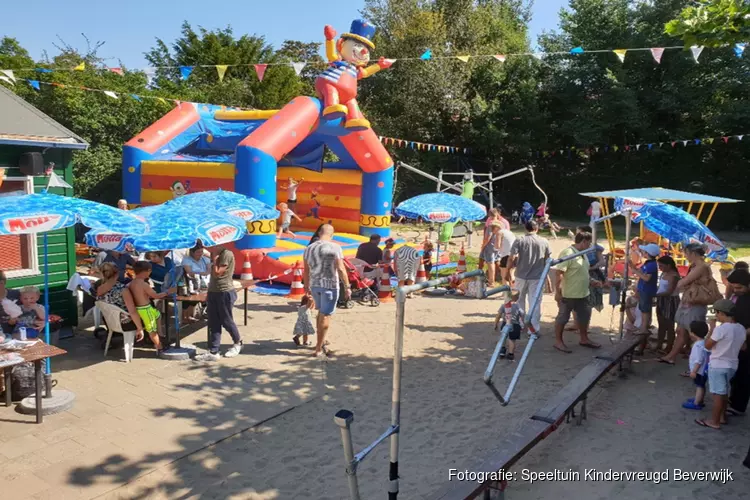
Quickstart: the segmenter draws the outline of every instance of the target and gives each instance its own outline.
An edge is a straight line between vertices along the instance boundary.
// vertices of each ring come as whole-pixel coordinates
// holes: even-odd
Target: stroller
[[[380,305],[380,301],[377,294],[374,290],[379,285],[375,277],[366,276],[366,274],[374,274],[377,272],[365,273],[365,269],[371,266],[360,259],[352,258],[344,258],[344,264],[352,293],[350,301],[345,299],[345,294],[344,283],[340,281],[340,288],[339,299],[337,305],[342,308],[346,309],[353,308],[355,299],[361,303],[369,302],[372,307],[376,307]]]

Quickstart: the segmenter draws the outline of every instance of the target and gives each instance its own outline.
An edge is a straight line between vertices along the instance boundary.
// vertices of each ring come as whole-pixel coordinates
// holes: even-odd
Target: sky
[[[269,43],[277,47],[286,39],[306,41],[324,41],[323,27],[330,23],[340,32],[347,28],[363,6],[363,0],[222,0],[209,2],[196,0],[129,0],[125,2],[110,0],[48,0],[8,1],[0,17],[0,36],[14,37],[37,59],[46,49],[51,56],[57,53],[54,44],[60,45],[59,38],[83,52],[87,48],[82,33],[93,43],[100,41],[106,42],[98,52],[107,65],[140,68],[148,66],[142,54],[152,47],[157,37],[169,43],[178,37],[181,24],[186,20],[193,25],[211,29],[231,26],[236,35],[249,34],[264,35]],[[532,42],[542,30],[551,30],[557,27],[559,10],[569,0],[536,0],[531,28]]]

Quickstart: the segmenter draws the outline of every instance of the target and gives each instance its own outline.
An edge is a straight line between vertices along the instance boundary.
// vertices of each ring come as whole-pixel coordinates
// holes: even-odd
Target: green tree
[[[717,47],[728,44],[743,43],[750,41],[750,3],[746,0],[699,0],[692,2],[681,11],[677,17],[666,24],[666,30],[670,35],[681,38],[688,45],[699,45]]]

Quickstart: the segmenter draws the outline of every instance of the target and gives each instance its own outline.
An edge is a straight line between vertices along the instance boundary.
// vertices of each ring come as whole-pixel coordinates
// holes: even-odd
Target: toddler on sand
[[[709,354],[705,347],[705,338],[708,333],[708,326],[706,322],[700,321],[693,321],[690,325],[690,337],[693,342],[689,359],[689,368],[690,378],[692,378],[696,387],[696,392],[695,397],[687,400],[682,406],[686,409],[699,410],[704,407],[704,402],[705,388],[707,380],[707,373],[709,358]]]
[[[314,335],[316,334],[311,315],[315,306],[314,302],[308,294],[302,297],[300,305],[298,308],[298,314],[293,333],[293,340],[296,346],[308,346],[312,345],[308,338],[309,335]],[[300,336],[302,337],[302,341],[300,341]]]

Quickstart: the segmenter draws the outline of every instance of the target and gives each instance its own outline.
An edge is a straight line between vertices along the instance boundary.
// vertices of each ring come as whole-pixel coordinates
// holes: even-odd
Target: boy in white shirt
[[[706,322],[702,321],[694,321],[690,323],[690,337],[693,342],[689,359],[690,378],[692,378],[696,387],[696,392],[695,397],[688,400],[681,406],[686,409],[699,410],[704,407],[704,401],[705,389],[707,378],[707,371],[709,360],[709,354],[705,347],[705,338],[708,333],[708,326]]]
[[[735,321],[735,305],[731,300],[721,299],[714,304],[713,308],[716,314],[717,321],[721,323],[705,340],[705,348],[711,352],[710,364],[708,374],[709,390],[713,394],[714,404],[712,411],[711,419],[698,419],[694,421],[699,425],[719,430],[721,425],[726,423],[725,414],[729,392],[730,382],[737,370],[739,353],[746,339],[746,329]]]

